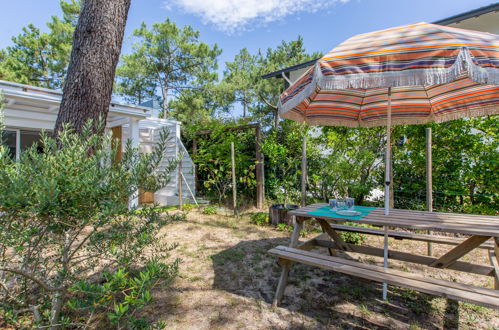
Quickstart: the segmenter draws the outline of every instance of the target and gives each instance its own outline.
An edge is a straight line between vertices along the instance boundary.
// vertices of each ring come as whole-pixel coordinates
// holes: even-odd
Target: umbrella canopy
[[[391,87],[391,124],[416,124],[434,121],[438,122],[465,117],[499,113],[499,35],[425,23],[408,25],[354,36],[333,49],[323,57],[280,96],[279,109],[281,117],[315,125],[323,125],[356,127],[385,126],[388,120],[388,87]]]

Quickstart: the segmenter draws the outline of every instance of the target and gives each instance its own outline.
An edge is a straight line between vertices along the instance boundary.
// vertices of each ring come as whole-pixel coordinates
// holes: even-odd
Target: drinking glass
[[[329,206],[331,211],[336,211],[338,208],[337,203],[337,199],[329,199]]]
[[[353,210],[354,208],[354,198],[346,198],[346,208],[350,210]]]
[[[338,200],[337,203],[337,209],[340,210],[345,210],[346,208],[346,204],[345,200]]]

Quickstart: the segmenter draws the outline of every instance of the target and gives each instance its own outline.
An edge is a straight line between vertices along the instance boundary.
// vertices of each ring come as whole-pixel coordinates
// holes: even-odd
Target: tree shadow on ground
[[[295,263],[290,273],[287,288],[279,307],[305,315],[319,322],[324,326],[354,329],[382,329],[406,327],[416,324],[426,329],[441,328],[441,319],[433,312],[432,297],[411,290],[389,287],[389,301],[380,300],[382,287],[380,283],[367,281],[351,276],[301,264]],[[268,250],[278,245],[287,245],[290,238],[273,238],[267,239],[242,241],[236,245],[211,256],[215,275],[213,283],[214,289],[223,290],[241,296],[253,299],[271,305],[274,295],[281,269],[275,258],[267,254]],[[300,328],[299,324],[287,325],[293,328]],[[322,248],[322,253],[327,254],[326,250]]]

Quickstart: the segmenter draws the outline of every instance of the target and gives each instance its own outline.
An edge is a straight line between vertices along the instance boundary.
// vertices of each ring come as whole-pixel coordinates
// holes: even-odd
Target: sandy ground
[[[387,329],[499,329],[499,311],[422,294],[411,290],[389,287],[389,302],[381,301],[381,284],[361,280],[357,278],[300,264],[294,265],[289,278],[289,283],[280,307],[274,309],[271,305],[280,272],[280,268],[273,257],[265,252],[276,245],[288,244],[289,232],[279,231],[269,226],[257,226],[250,223],[249,214],[236,219],[226,215],[203,215],[196,211],[190,211],[187,221],[168,225],[163,229],[169,243],[175,242],[180,244],[171,257],[181,257],[180,275],[170,287],[155,289],[153,303],[144,310],[143,315],[151,322],[164,321],[169,329]],[[492,287],[492,277],[475,276],[453,271],[437,271],[421,266],[393,261],[390,267],[435,277],[488,287]],[[425,254],[426,243],[390,240],[391,248]],[[462,258],[489,265],[488,257],[483,249]],[[382,265],[382,259],[352,254],[366,262]],[[382,237],[370,237],[365,244],[382,247]],[[450,247],[441,245],[434,245],[435,255],[442,255]]]

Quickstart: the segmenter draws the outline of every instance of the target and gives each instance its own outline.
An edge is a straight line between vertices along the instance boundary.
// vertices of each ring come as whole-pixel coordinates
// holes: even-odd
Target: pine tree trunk
[[[57,135],[65,123],[70,123],[76,131],[80,132],[87,121],[91,119],[96,120],[106,120],[110,104],[116,67],[119,59],[126,22],[131,0],[85,0],[76,27],[70,61],[63,89],[63,95],[58,116],[54,130]]]

